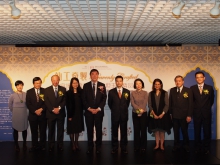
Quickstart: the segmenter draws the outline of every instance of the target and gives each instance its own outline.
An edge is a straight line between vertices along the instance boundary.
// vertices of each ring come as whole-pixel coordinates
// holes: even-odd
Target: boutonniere
[[[104,93],[104,86],[99,86],[98,88],[103,95]]]
[[[39,97],[43,102],[44,100],[44,94],[40,94]]]
[[[184,98],[188,98],[188,93],[186,91],[183,95]]]
[[[209,94],[209,90],[207,89],[203,89],[203,93],[206,95]]]
[[[127,101],[129,94],[128,93],[124,93],[124,96]]]
[[[62,91],[58,91],[59,98],[60,97],[64,95]]]
[[[154,118],[153,112],[151,110],[150,115],[151,116],[149,117]]]
[[[139,117],[142,116],[143,110],[144,109],[137,109],[136,112]]]

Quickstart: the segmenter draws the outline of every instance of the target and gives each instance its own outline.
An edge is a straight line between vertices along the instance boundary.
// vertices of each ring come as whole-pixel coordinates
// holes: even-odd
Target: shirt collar
[[[123,87],[119,88],[117,86],[117,91],[120,90],[122,91],[123,89]]]
[[[94,83],[95,85],[96,86],[98,82],[92,82],[91,80],[92,87]]]
[[[40,87],[39,89],[35,88],[34,87],[36,94],[38,89],[38,93],[40,93]]]
[[[204,83],[200,84],[198,84],[198,87],[202,86],[201,87],[203,88],[204,87]]]
[[[183,87],[182,85],[181,87],[177,87],[177,92],[178,90],[179,88],[181,93],[181,90],[182,92]]]
[[[58,90],[58,86],[54,87],[56,86],[53,86],[54,91],[56,87]]]

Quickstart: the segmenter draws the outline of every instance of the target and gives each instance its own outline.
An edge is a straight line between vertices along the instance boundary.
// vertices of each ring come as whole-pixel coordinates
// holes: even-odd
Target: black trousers
[[[48,135],[49,146],[52,147],[54,147],[55,141],[55,135],[56,123],[57,125],[57,141],[58,147],[62,147],[63,146],[64,130],[64,124],[65,118],[58,118],[52,119],[48,118],[48,126],[49,130]]]
[[[126,149],[128,141],[127,136],[127,120],[124,121],[122,120],[117,121],[111,120],[112,126],[112,145],[113,149],[118,149],[118,130],[120,125],[120,146],[122,150],[125,149]]]
[[[102,129],[103,115],[99,114],[93,114],[89,112],[86,112],[85,115],[85,119],[87,130],[88,142],[88,146],[91,150],[92,147],[94,147],[93,141],[94,127],[95,125],[96,134],[96,138],[95,145],[96,143],[96,148],[100,148],[102,144]]]
[[[203,146],[205,150],[209,149],[210,144],[211,140],[211,117],[205,118],[203,118],[202,115],[199,119],[198,117],[193,119],[194,124],[194,128],[195,142],[196,149],[201,149]],[[203,135],[204,135],[203,143],[202,145],[201,138],[201,130],[203,127]]]
[[[29,120],[30,126],[32,137],[32,144],[33,148],[35,145],[35,147],[39,146],[38,141],[38,131],[40,134],[40,145],[41,147],[45,147],[46,141],[46,135],[47,123],[47,119],[45,118],[43,119],[37,119],[33,121],[34,120]]]
[[[188,129],[188,124],[185,117],[185,119],[179,119],[173,118],[173,122],[174,138],[174,146],[175,146],[179,147],[180,145],[180,139],[179,134],[180,136],[180,130],[181,130],[183,137],[184,146],[188,147],[189,145]]]
[[[141,148],[142,149],[146,149],[147,137],[147,112],[143,113],[141,117],[137,116],[137,113],[134,113],[133,111],[132,116],[133,120],[134,136],[134,148],[137,149]]]

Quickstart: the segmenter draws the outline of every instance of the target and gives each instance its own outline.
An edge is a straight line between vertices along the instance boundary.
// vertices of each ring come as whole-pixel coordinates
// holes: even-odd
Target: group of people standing
[[[184,86],[184,78],[179,75],[174,78],[176,87],[170,89],[169,97],[167,91],[163,90],[163,82],[159,79],[153,80],[152,91],[149,93],[144,90],[144,82],[139,78],[134,81],[134,91],[132,92],[123,87],[123,77],[119,75],[115,77],[116,88],[109,90],[107,103],[111,111],[112,147],[112,154],[118,153],[119,145],[122,154],[127,154],[127,132],[128,110],[130,103],[132,107],[132,114],[134,133],[134,152],[145,152],[147,145],[147,132],[155,134],[155,146],[153,150],[160,150],[164,152],[164,145],[165,133],[170,134],[173,126],[174,136],[174,143],[173,152],[176,152],[180,147],[180,129],[183,136],[184,148],[186,152],[190,152],[189,144],[188,129],[188,125],[192,118],[194,122],[195,144],[195,153],[202,152],[208,155],[211,136],[211,108],[214,102],[214,92],[212,86],[205,84],[205,74],[200,71],[195,73],[195,77],[197,84],[189,88]],[[102,125],[107,96],[105,84],[98,81],[99,73],[98,69],[92,69],[90,72],[91,81],[84,84],[83,89],[80,86],[78,78],[72,77],[68,91],[63,87],[59,85],[59,76],[53,75],[51,78],[52,85],[45,89],[41,87],[42,81],[38,76],[33,79],[33,87],[26,93],[22,91],[24,83],[19,80],[15,82],[17,91],[10,96],[9,103],[9,107],[12,112],[12,126],[14,130],[13,135],[15,143],[15,150],[20,151],[18,143],[18,132],[22,132],[23,142],[23,149],[27,151],[26,140],[27,136],[28,120],[30,125],[32,137],[32,146],[28,151],[45,150],[46,146],[46,130],[48,124],[48,131],[49,151],[53,151],[55,144],[55,134],[57,126],[57,146],[59,151],[63,151],[64,124],[66,115],[65,111],[67,110],[67,132],[71,138],[73,152],[80,150],[78,143],[79,133],[84,130],[84,114],[88,138],[88,147],[87,154],[94,153],[94,147],[97,154],[101,153],[102,137]],[[201,129],[203,128],[204,142],[201,141]],[[118,131],[120,127],[120,144],[118,138]],[[94,128],[95,126],[96,139],[94,144]],[[40,134],[40,140],[38,143],[38,131]]]

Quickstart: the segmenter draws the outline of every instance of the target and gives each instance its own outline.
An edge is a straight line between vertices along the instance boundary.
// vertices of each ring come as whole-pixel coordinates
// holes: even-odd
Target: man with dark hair
[[[128,89],[124,88],[123,87],[123,77],[121,76],[116,76],[115,78],[116,88],[111,89],[108,94],[108,104],[110,108],[111,112],[112,133],[112,154],[116,153],[118,149],[118,129],[120,125],[120,134],[121,136],[120,145],[122,153],[127,154],[127,129],[128,113],[128,109],[130,102],[130,92]]]
[[[42,83],[42,81],[40,77],[36,77],[34,78],[33,79],[33,85],[34,87],[28,90],[26,96],[26,104],[29,110],[29,114],[28,118],[29,120],[32,137],[32,146],[29,150],[30,152],[38,150],[45,150],[46,136],[47,121],[46,116],[46,106],[44,102],[44,88],[41,87]],[[38,143],[38,131],[39,129],[40,137],[40,143]]]
[[[47,107],[47,111],[46,115],[48,119],[48,125],[49,131],[48,133],[49,149],[50,152],[54,150],[55,140],[55,129],[57,125],[57,146],[59,151],[63,151],[63,145],[64,129],[65,115],[66,117],[65,109],[66,101],[65,103],[65,98],[66,88],[63,87],[59,85],[59,83],[60,79],[58,75],[53,75],[51,78],[52,85],[45,89],[45,103]]]
[[[183,136],[184,146],[185,151],[188,152],[190,151],[189,148],[188,125],[188,124],[191,120],[191,119],[193,112],[193,100],[192,91],[188,88],[184,86],[184,79],[182,76],[178,75],[179,76],[176,76],[174,80],[177,87],[171,88],[169,98],[170,114],[171,112],[173,122],[174,138],[174,143],[173,152],[177,151],[177,150],[180,146],[180,128]]]
[[[205,79],[205,74],[201,71],[199,71],[195,73],[195,77],[197,84],[193,86],[190,87],[192,91],[193,95],[194,107],[193,119],[194,123],[195,146],[195,152],[197,153],[202,151],[206,154],[210,153],[209,152],[210,143],[211,139],[211,108],[214,102],[214,92],[213,87],[204,83]],[[203,127],[204,142],[202,145],[201,140],[201,129]]]
[[[105,84],[102,83],[98,81],[99,73],[97,69],[93,69],[90,71],[90,75],[91,81],[84,84],[83,89],[83,102],[85,110],[85,120],[87,129],[88,141],[88,149],[87,154],[89,154],[93,152],[93,145],[94,147],[93,140],[93,135],[94,133],[93,129],[95,125],[96,133],[96,153],[99,155],[102,142],[102,125],[104,113],[104,107],[106,103],[106,97],[107,99]]]

